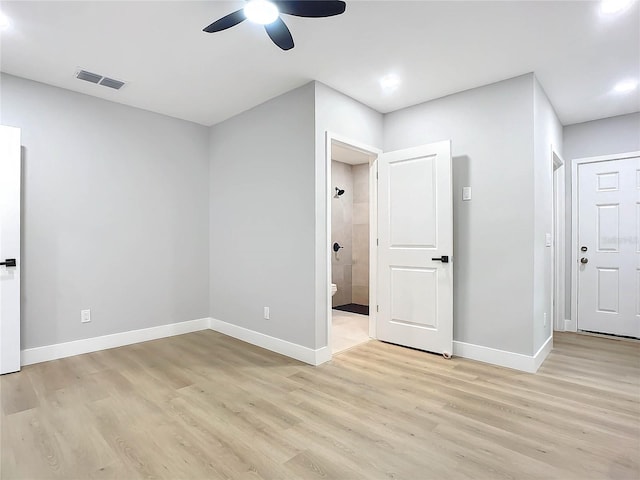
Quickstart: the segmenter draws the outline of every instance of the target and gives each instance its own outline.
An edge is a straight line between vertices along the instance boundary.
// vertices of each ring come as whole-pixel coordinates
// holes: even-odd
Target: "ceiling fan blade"
[[[204,32],[211,33],[221,31],[227,29],[236,25],[240,23],[246,19],[243,8],[237,11],[225,16],[209,25],[203,29]]]
[[[288,28],[282,20],[283,19],[279,18],[271,24],[264,25],[266,31],[273,42],[283,50],[291,50],[294,46],[294,42],[291,34]]]
[[[339,15],[345,12],[346,6],[345,1],[333,0],[275,0],[275,3],[281,13],[303,17],[313,17],[315,18]]]

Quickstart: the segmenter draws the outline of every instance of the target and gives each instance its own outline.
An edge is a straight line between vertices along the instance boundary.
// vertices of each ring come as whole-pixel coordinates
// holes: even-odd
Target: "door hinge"
[[[379,238],[377,238],[376,241],[376,245],[379,246]]]
[[[379,312],[379,305],[376,305],[376,312]]]

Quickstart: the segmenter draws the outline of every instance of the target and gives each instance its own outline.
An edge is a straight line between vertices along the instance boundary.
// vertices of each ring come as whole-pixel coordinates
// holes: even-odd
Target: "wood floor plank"
[[[0,399],[2,410],[5,415],[9,415],[15,413],[25,410],[37,407],[39,403],[37,395],[32,385],[28,375],[6,375],[0,383]]]
[[[554,349],[536,376],[455,357],[449,361],[440,356],[373,341],[334,356],[333,361],[315,368],[211,331],[204,331],[25,367],[21,372],[0,377],[0,479],[136,479],[140,478],[257,480],[292,479],[543,479],[640,479],[640,342],[564,333],[554,336]]]

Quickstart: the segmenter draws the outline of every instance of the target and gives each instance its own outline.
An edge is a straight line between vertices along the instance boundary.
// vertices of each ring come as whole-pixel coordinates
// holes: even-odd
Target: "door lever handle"
[[[433,258],[432,257],[432,261],[440,261],[443,263],[449,263],[449,256],[443,255],[444,256]]]
[[[5,265],[3,266],[10,267],[16,267],[16,259],[10,258],[11,259],[7,259],[3,262],[0,262],[0,266]]]

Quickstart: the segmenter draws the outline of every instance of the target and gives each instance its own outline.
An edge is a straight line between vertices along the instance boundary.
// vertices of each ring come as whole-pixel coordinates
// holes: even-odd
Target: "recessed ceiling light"
[[[0,13],[0,29],[4,29],[10,26],[10,21],[8,17],[4,14],[1,11]]]
[[[633,0],[602,0],[601,3],[600,9],[603,14],[613,14],[618,13],[626,9],[631,4]]]
[[[244,8],[245,16],[252,22],[264,25],[272,23],[279,17],[279,10],[275,4],[266,0],[250,0]]]
[[[383,90],[389,92],[395,91],[399,86],[401,82],[399,77],[394,74],[388,74],[380,79],[380,84]]]
[[[616,84],[613,90],[617,93],[626,93],[630,92],[634,90],[638,87],[638,80],[631,79],[627,79],[619,82]]]

